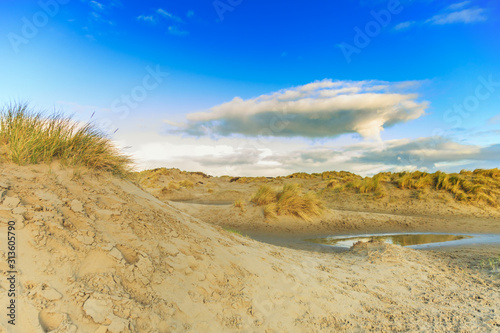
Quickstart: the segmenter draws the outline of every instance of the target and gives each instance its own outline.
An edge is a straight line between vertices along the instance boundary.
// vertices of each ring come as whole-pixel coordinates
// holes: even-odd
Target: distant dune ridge
[[[253,229],[285,232],[276,225],[299,225],[299,231],[324,224],[329,214],[344,216],[343,224],[350,224],[346,204],[356,209],[366,204],[365,212],[354,212],[376,227],[388,218],[395,218],[389,225],[416,224],[420,219],[409,217],[403,222],[387,212],[375,213],[379,206],[392,210],[391,193],[381,197],[360,190],[357,184],[339,191],[327,184],[334,179],[261,179],[256,182],[184,172],[178,170],[152,171],[136,174],[129,173],[129,159],[110,147],[104,136],[87,136],[89,146],[104,154],[100,160],[83,155],[73,159],[65,149],[75,149],[78,140],[65,135],[66,146],[54,139],[53,150],[40,152],[40,159],[32,159],[19,140],[15,151],[11,135],[6,133],[5,118],[0,118],[0,238],[6,239],[8,221],[15,221],[17,240],[17,324],[14,330],[5,315],[0,316],[0,331],[15,332],[323,332],[452,331],[488,332],[500,328],[498,278],[464,262],[450,261],[446,253],[421,252],[396,246],[373,243],[361,244],[344,253],[304,251],[267,244],[227,231],[216,225],[230,219],[251,229],[253,216],[260,217]],[[326,205],[324,214],[307,221],[286,214],[273,221],[264,219],[261,207],[249,204],[251,197],[263,183],[279,189],[286,182],[299,184],[293,191],[318,191]],[[457,211],[462,218],[477,218],[484,222],[482,228],[499,229],[498,212],[488,203],[469,205],[454,200],[449,190],[440,188],[436,194],[446,194],[451,200],[442,211],[436,208],[436,214],[445,220],[447,209]],[[9,304],[7,279],[1,279],[0,305]],[[402,200],[411,200],[420,210],[418,200],[405,186],[401,191]],[[0,271],[7,272],[6,248],[0,248]],[[231,204],[214,205],[215,202],[247,200],[244,209]],[[396,186],[387,180],[380,180],[388,190]],[[496,171],[490,176],[480,176],[497,181]],[[440,218],[426,223],[439,225]],[[360,179],[351,173],[353,183]],[[340,220],[331,221],[340,228]],[[495,192],[484,192],[493,198]],[[460,183],[461,191],[468,184]],[[346,201],[337,200],[344,194]],[[351,224],[359,227],[359,221]]]

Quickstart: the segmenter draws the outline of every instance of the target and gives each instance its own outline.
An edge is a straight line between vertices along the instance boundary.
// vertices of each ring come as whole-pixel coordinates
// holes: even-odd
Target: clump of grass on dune
[[[420,171],[391,173],[389,172],[383,172],[371,177],[362,178],[348,173],[343,174],[341,178],[339,173],[331,172],[324,173],[323,179],[327,179],[326,185],[323,191],[330,191],[336,193],[340,193],[351,191],[361,194],[373,193],[375,198],[380,198],[387,195],[386,190],[392,186],[404,190],[412,190],[416,192],[412,194],[414,198],[426,200],[431,197],[433,191],[447,192],[452,195],[452,199],[465,203],[485,203],[491,206],[496,207],[500,206],[500,171],[497,167],[496,169],[485,170],[479,169],[472,171],[463,170],[459,173],[448,174],[440,171],[433,173],[429,173]]]
[[[291,174],[287,176],[286,177],[286,178],[293,179],[293,178],[298,179],[311,179],[315,178],[315,175],[310,174],[303,172],[298,172],[296,173]]]
[[[358,193],[365,194],[372,193],[378,198],[385,196],[385,188],[380,182],[385,179],[385,175],[375,175],[374,177],[356,178],[355,179],[349,178],[339,180],[335,179],[330,180],[326,185],[326,189],[332,189],[336,193],[343,192],[349,190],[353,190]]]
[[[263,208],[264,216],[266,219],[270,219],[271,220],[277,219],[277,203],[275,202],[268,204]]]
[[[110,140],[91,123],[81,125],[71,119],[60,114],[55,114],[48,116],[33,111],[25,104],[18,104],[2,109],[0,113],[0,146],[3,152],[3,159],[21,165],[36,164],[58,160],[63,164],[74,166],[84,166],[94,170],[107,171],[120,176],[128,176],[132,160],[127,156],[119,152]]]
[[[307,221],[310,221],[312,217],[321,215],[323,205],[321,201],[314,192],[308,192],[303,195],[301,193],[300,187],[296,184],[289,184],[284,186],[282,191],[278,193],[277,212],[278,215],[290,215],[302,218]]]
[[[337,180],[345,180],[350,181],[356,178],[357,178],[361,177],[357,175],[347,171],[326,171],[317,175],[319,176],[324,180],[336,179]]]
[[[259,206],[267,205],[271,203],[276,202],[276,197],[277,193],[270,186],[264,185],[260,186],[258,190],[251,199],[251,202]]]
[[[434,184],[434,176],[425,172],[416,171],[411,173],[409,172],[405,172],[397,174],[394,174],[394,178],[396,182],[398,187],[402,189],[421,189]]]
[[[257,205],[264,206],[264,216],[271,219],[275,218],[279,215],[290,215],[301,218],[307,221],[311,220],[313,216],[320,216],[323,209],[323,203],[314,192],[308,192],[303,195],[299,184],[288,184],[283,186],[283,188],[279,193],[270,187],[265,185],[260,187],[256,194],[252,197],[251,201]]]
[[[173,181],[171,181],[168,185],[168,189],[171,190],[178,190],[180,189],[180,185],[177,183]]]
[[[236,200],[233,204],[234,207],[236,208],[240,208],[241,211],[245,211],[245,202],[242,200]]]
[[[413,189],[421,191],[433,189],[439,191],[445,191],[453,195],[455,200],[465,202],[483,202],[491,206],[497,207],[499,205],[500,193],[500,170],[497,169],[485,170],[478,169],[474,171],[469,171],[463,170],[459,173],[448,174],[440,171],[431,174],[424,172],[417,171],[413,172],[405,172],[392,174],[391,179],[399,189]],[[421,198],[429,192],[422,192]]]
[[[183,180],[179,182],[179,186],[187,189],[190,189],[194,188],[194,183],[192,181],[185,179],[187,180]]]

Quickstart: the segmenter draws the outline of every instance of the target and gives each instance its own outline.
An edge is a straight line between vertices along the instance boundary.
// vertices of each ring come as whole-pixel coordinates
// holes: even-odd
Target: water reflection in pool
[[[408,246],[455,241],[471,238],[473,238],[472,236],[464,235],[440,234],[435,234],[427,233],[425,234],[394,234],[374,235],[352,236],[333,236],[324,238],[308,239],[308,241],[320,244],[329,245],[339,247],[349,248],[359,241],[366,242],[372,240],[380,241],[385,243],[401,245],[402,246]]]

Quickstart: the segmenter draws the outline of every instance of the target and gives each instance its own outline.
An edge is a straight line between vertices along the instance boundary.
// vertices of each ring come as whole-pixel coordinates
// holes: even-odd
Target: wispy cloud
[[[469,23],[485,21],[486,17],[484,14],[484,9],[480,8],[474,9],[465,9],[449,13],[442,14],[436,15],[426,21],[426,23],[437,25],[442,25],[456,23]]]
[[[415,24],[415,21],[408,21],[397,24],[394,28],[396,30],[400,30],[409,28],[411,25]]]
[[[186,17],[190,18],[194,17],[195,13],[193,12],[195,11],[189,10],[186,15]]]
[[[91,6],[94,10],[100,11],[104,10],[105,7],[104,6],[102,3],[95,1],[91,1],[89,2]]]
[[[160,24],[161,21],[166,21],[169,25],[167,31],[169,34],[177,36],[184,36],[189,35],[189,31],[181,27],[186,24],[181,18],[161,8],[159,8],[153,13],[149,15],[138,15],[137,20],[145,22],[152,24]],[[190,17],[189,15],[194,15],[195,12],[189,11],[187,16]]]
[[[187,117],[188,122],[178,131],[196,136],[212,135],[227,136],[235,134],[250,136],[298,137],[317,138],[333,137],[348,133],[357,133],[365,138],[379,139],[381,131],[386,127],[421,117],[425,113],[428,103],[417,101],[418,93],[406,93],[407,84],[376,81],[341,81],[323,80],[246,100],[236,97],[232,101],[215,106],[205,112],[190,113]]]
[[[157,19],[152,15],[147,15],[149,16],[143,15],[141,15],[137,17],[138,20],[147,22],[152,23],[156,23],[157,21]]]
[[[163,17],[178,23],[182,23],[184,21],[179,17],[174,15],[161,8],[158,8],[156,12]]]
[[[394,29],[399,31],[407,29],[412,26],[429,24],[430,25],[443,25],[460,23],[467,24],[478,22],[482,22],[487,20],[486,12],[484,8],[480,8],[476,7],[472,8],[464,8],[470,6],[470,1],[464,1],[458,3],[452,4],[443,9],[441,13],[437,14],[426,20],[418,21],[408,21],[397,24]]]
[[[450,10],[454,10],[452,11],[458,10],[464,7],[465,7],[470,4],[470,1],[462,1],[464,2],[457,3],[450,5],[447,8]]]

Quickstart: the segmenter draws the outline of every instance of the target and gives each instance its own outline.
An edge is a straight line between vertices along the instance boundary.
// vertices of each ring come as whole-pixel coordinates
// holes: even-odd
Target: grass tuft
[[[500,169],[494,169],[486,170],[478,169],[473,171],[462,170],[460,173],[447,174],[439,171],[433,174],[417,171],[411,173],[405,172],[393,174],[391,180],[401,189],[409,189],[424,190],[433,189],[439,191],[444,191],[450,193],[456,201],[467,203],[482,202],[494,207],[499,206],[500,190]],[[424,191],[417,194],[417,198],[424,198],[429,191]]]
[[[311,220],[313,216],[320,216],[323,209],[323,203],[314,192],[308,192],[303,195],[299,184],[288,184],[283,186],[283,189],[279,192],[277,192],[268,186],[265,185],[260,187],[256,194],[252,197],[251,201],[257,205],[264,206],[264,214],[266,218],[273,219],[277,218],[278,215],[290,215],[301,218],[307,221]]]
[[[264,206],[263,210],[265,218],[271,220],[276,220],[277,218],[277,203],[275,202],[271,203],[270,203]]]
[[[2,109],[0,113],[0,144],[3,159],[21,165],[48,163],[57,160],[66,165],[75,166],[84,166],[93,170],[106,171],[121,176],[128,176],[131,170],[130,166],[132,162],[131,158],[119,152],[110,140],[91,123],[81,125],[71,119],[60,114],[55,114],[46,117],[41,113],[37,113],[28,108],[27,104],[16,104]]]
[[[240,208],[241,211],[245,211],[245,204],[243,200],[236,200],[233,204],[234,207],[236,208]]]
[[[180,187],[183,187],[187,189],[191,189],[194,188],[194,183],[192,181],[185,179],[187,180],[183,180],[178,183]]]
[[[277,199],[277,193],[270,186],[266,185],[261,185],[258,190],[251,199],[251,202],[259,206],[261,206],[269,204],[276,201]]]
[[[284,186],[282,191],[278,193],[277,212],[278,215],[290,215],[302,218],[307,221],[311,220],[313,216],[321,216],[323,206],[321,201],[314,192],[308,192],[302,196],[300,188],[297,184],[289,184]]]

